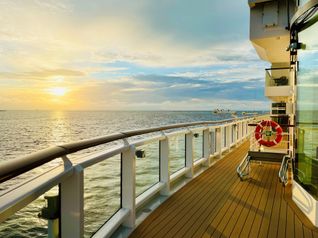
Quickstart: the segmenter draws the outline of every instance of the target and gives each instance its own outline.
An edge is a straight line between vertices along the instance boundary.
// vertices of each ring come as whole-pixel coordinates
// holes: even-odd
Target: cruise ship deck
[[[318,237],[318,230],[299,209],[291,199],[291,185],[283,187],[278,178],[279,164],[267,163],[252,163],[250,178],[241,182],[235,171],[237,166],[246,154],[249,148],[249,142],[245,142],[190,182],[170,197],[158,208],[145,219],[129,237],[271,237],[298,237]]]

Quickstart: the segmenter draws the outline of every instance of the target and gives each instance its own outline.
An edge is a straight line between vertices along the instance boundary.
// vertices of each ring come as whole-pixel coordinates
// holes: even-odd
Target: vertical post
[[[54,219],[54,220],[49,219],[48,222],[48,238],[58,238],[59,236],[59,221],[58,219]]]
[[[61,214],[61,237],[74,237],[78,238],[83,237],[84,233],[84,203],[83,199],[84,183],[83,181],[84,177],[83,172],[83,168],[79,165],[74,166],[74,172],[72,176],[68,178],[60,184]]]
[[[242,122],[238,122],[237,127],[238,134],[238,138],[237,138],[240,144],[242,141]]]
[[[185,134],[186,146],[186,154],[185,158],[186,162],[185,164],[186,168],[189,168],[189,172],[186,175],[186,177],[191,178],[193,177],[193,172],[194,174],[193,167],[193,134],[192,132]]]
[[[251,127],[247,125],[251,122],[249,121],[248,120],[246,124],[247,128],[247,135],[250,136],[252,132],[253,131]]]
[[[135,219],[136,215],[135,200],[136,193],[135,192],[135,178],[136,180],[135,171],[136,162],[135,159],[135,146],[131,145],[128,150],[122,153],[122,159],[121,157],[122,162],[121,175],[122,191],[121,198],[122,208],[126,208],[130,211],[129,215],[125,221],[124,221],[123,225],[130,228],[134,228],[135,226]]]
[[[242,139],[245,139],[246,135],[246,121],[242,122]]]
[[[170,172],[169,153],[169,139],[166,137],[165,139],[160,141],[160,182],[163,182],[165,185],[163,189],[160,192],[161,195],[168,196],[170,192]]]
[[[222,133],[221,127],[219,127],[215,129],[216,137],[215,135],[216,139],[216,153],[218,153],[217,158],[221,159],[222,157],[222,146],[223,142]]]
[[[237,125],[233,124],[231,126],[231,134],[232,132],[231,139],[231,144],[235,144],[236,141],[235,137],[236,139],[236,132],[235,128],[236,130],[236,126]]]
[[[207,127],[207,129],[203,130],[203,156],[206,160],[206,164],[205,162],[204,166],[209,167],[210,165],[210,158],[211,150],[210,135],[209,137],[210,133],[210,131]]]
[[[249,121],[246,121],[246,136],[249,136],[250,134],[250,129],[248,125]]]
[[[212,129],[210,132],[210,151],[211,149],[210,153],[213,155],[216,151],[215,140],[215,129]]]
[[[225,127],[227,128],[226,131],[226,147],[229,152],[231,147],[232,133],[232,125],[229,125]]]

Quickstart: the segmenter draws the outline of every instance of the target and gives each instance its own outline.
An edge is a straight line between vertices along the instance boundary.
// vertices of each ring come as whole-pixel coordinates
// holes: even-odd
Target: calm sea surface
[[[30,154],[34,152],[54,145],[107,135],[115,132],[171,124],[197,121],[218,120],[230,118],[229,114],[217,115],[207,111],[183,112],[164,111],[152,112],[136,112],[74,111],[0,111],[0,158],[1,162]],[[120,156],[115,156],[110,159],[84,170],[84,203],[85,237],[91,236],[120,206]],[[41,209],[45,204],[44,196],[41,196],[5,222],[0,224],[0,237],[46,237],[47,231],[47,221],[38,217]],[[136,159],[136,180],[137,188],[136,195],[140,194],[159,180],[159,143],[153,143],[143,146],[146,152],[146,159]],[[171,171],[175,172],[184,166],[184,137],[178,136],[170,140],[170,149]],[[36,176],[61,163],[59,159],[42,167],[0,185],[0,195],[21,182]],[[76,153],[71,159],[82,157],[90,153],[114,146],[122,142],[116,142],[109,145],[102,146]],[[202,153],[202,134],[194,140],[195,152],[195,159],[199,159]],[[46,194],[56,194],[58,188],[54,188]]]

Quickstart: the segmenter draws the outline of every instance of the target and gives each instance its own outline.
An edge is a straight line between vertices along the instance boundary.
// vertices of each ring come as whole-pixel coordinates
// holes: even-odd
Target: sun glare
[[[56,88],[51,88],[47,90],[49,93],[55,96],[63,96],[67,93],[67,89],[63,87],[54,87]]]

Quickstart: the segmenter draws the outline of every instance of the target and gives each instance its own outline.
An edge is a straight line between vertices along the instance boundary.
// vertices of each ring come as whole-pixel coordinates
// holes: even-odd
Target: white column
[[[216,152],[215,143],[215,129],[212,129],[210,132],[210,146],[211,154],[214,154]]]
[[[242,122],[242,138],[245,139],[246,135],[246,121]]]
[[[237,142],[237,124],[234,124],[232,128],[233,128],[233,142],[235,145],[236,148],[237,144],[236,146]]]
[[[189,133],[187,133],[185,137],[186,141],[186,159],[185,157],[186,163],[186,168],[189,168],[189,172],[186,175],[186,177],[192,178],[193,176],[193,147],[194,149],[193,142],[193,133],[191,132]]]
[[[223,142],[222,131],[220,127],[215,129],[216,137],[215,135],[216,139],[216,153],[218,153],[217,157],[220,159],[222,156],[222,146]]]
[[[169,153],[169,139],[166,137],[165,139],[160,141],[160,182],[163,182],[165,185],[163,189],[161,190],[160,194],[163,195],[168,196],[170,192],[170,172]]]
[[[240,143],[242,142],[242,122],[238,122],[237,126],[238,134],[238,138],[237,138]]]
[[[135,226],[136,211],[135,204],[136,191],[135,184],[135,178],[136,180],[135,171],[136,162],[135,159],[135,146],[130,146],[128,151],[123,152],[122,155],[122,170],[121,174],[122,184],[122,195],[121,193],[122,208],[126,208],[130,211],[129,215],[125,221],[124,221],[123,225],[130,228],[134,228]]]
[[[210,158],[211,150],[210,135],[210,131],[207,127],[207,129],[203,130],[203,157],[207,160],[205,164],[203,165],[209,167],[210,165]]]
[[[84,233],[84,210],[83,193],[84,189],[83,174],[83,168],[79,165],[74,166],[74,172],[72,176],[68,178],[60,184],[61,213],[61,237],[70,237],[79,238],[83,237]]]
[[[232,125],[229,125],[225,127],[227,128],[226,131],[226,147],[229,152],[231,147],[232,133]]]

